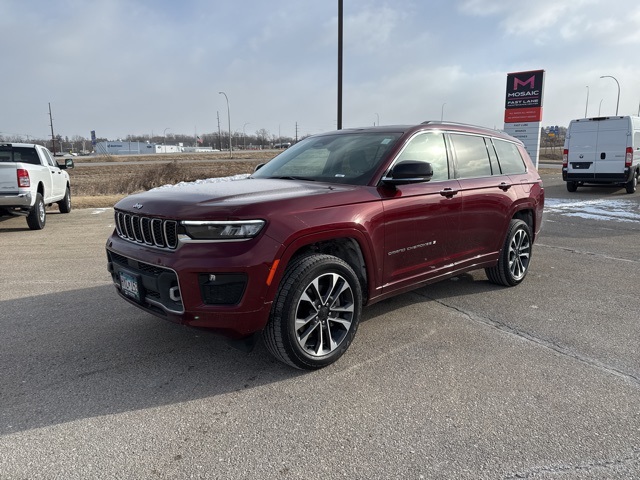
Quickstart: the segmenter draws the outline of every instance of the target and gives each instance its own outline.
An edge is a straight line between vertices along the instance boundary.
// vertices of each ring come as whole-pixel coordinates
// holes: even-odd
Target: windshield
[[[402,134],[401,132],[345,132],[326,134],[310,137],[298,143],[276,157],[253,174],[251,178],[274,178],[297,179],[357,185],[367,185],[377,168],[386,158],[388,153]]]

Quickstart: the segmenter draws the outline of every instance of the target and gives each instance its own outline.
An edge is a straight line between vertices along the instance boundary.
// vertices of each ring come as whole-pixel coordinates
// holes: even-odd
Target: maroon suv
[[[520,141],[494,130],[460,124],[427,122],[419,125],[350,129],[312,136],[287,149],[245,179],[226,182],[182,185],[129,196],[115,205],[115,230],[107,242],[108,267],[118,292],[124,299],[154,315],[191,326],[210,329],[250,344],[260,331],[269,351],[280,360],[298,368],[316,369],[334,362],[347,350],[356,332],[363,306],[467,271],[484,268],[491,283],[513,287],[521,282],[529,269],[534,239],[540,230],[544,200],[542,181]]]

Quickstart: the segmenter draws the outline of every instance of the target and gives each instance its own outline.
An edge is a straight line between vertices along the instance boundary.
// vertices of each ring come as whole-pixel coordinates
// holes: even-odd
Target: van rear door
[[[621,181],[625,181],[625,163],[626,149],[628,145],[628,139],[630,132],[630,120],[627,116],[622,118],[610,118],[604,121],[593,122],[599,125],[597,138],[595,170],[595,180],[601,179],[610,181],[617,178]]]
[[[595,179],[595,169],[598,130],[599,122],[593,121],[572,121],[569,132],[570,136],[568,147],[568,172],[570,179],[572,175],[579,176],[580,180],[591,180]]]

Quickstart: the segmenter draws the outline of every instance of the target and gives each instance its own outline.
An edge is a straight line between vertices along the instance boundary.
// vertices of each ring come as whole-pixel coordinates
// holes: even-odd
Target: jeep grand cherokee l
[[[530,266],[533,243],[541,227],[544,200],[542,181],[520,141],[494,130],[458,124],[426,122],[419,125],[349,129],[312,136],[287,149],[245,179],[214,184],[194,184],[151,191],[126,197],[115,205],[115,230],[107,242],[108,267],[119,295],[141,309],[174,322],[214,330],[231,338],[252,341],[261,334],[270,352],[281,361],[301,369],[317,369],[336,361],[347,349],[356,334],[362,307],[410,290],[472,270],[484,268],[491,283],[514,287],[524,279]]]

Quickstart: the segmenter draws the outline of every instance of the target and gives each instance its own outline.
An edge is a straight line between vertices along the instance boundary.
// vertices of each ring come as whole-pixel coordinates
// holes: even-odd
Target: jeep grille
[[[115,222],[117,234],[122,238],[130,241],[166,249],[176,249],[178,244],[177,225],[177,221],[143,216],[119,211],[115,211]]]

